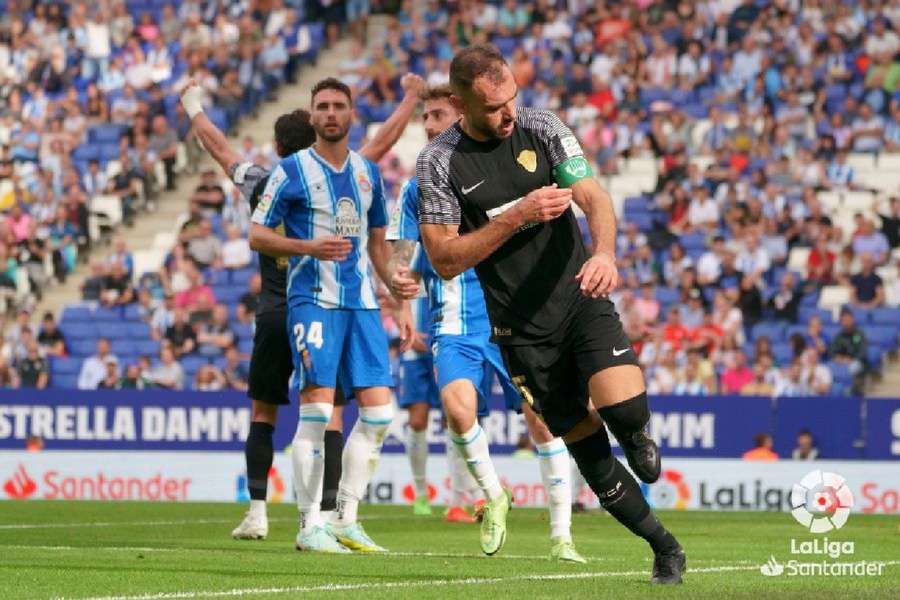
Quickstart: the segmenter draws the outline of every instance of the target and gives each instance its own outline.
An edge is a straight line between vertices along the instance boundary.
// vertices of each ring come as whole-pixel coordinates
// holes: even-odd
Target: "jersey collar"
[[[310,155],[325,168],[336,174],[340,174],[344,172],[349,164],[352,151],[349,151],[341,168],[336,170],[329,162],[319,155],[317,153],[311,145],[309,148]]]

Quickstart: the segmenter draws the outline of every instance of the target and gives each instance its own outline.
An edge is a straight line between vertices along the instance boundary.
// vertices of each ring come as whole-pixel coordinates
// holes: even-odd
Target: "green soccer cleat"
[[[295,546],[298,551],[322,553],[335,554],[347,554],[352,553],[348,549],[337,540],[325,527],[320,526],[316,526],[306,533],[300,532],[297,536]]]
[[[506,519],[512,503],[511,495],[505,488],[502,495],[484,504],[481,512],[482,518],[480,534],[480,542],[483,552],[489,556],[497,553],[505,543],[506,535]]]
[[[366,533],[361,524],[357,522],[347,525],[341,526],[333,524],[328,525],[329,532],[345,547],[358,552],[365,553],[374,553],[387,552],[386,549],[376,544]]]
[[[419,516],[428,516],[432,515],[432,510],[428,496],[418,496],[415,500],[413,504],[413,511],[414,515]]]
[[[551,540],[552,545],[550,554],[551,560],[562,562],[567,562],[585,564],[587,561],[578,552],[570,539],[560,537]]]

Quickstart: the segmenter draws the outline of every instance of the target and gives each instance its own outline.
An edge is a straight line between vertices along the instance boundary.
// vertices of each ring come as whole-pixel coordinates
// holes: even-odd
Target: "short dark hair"
[[[506,66],[506,61],[496,46],[489,44],[475,44],[458,52],[454,57],[450,66],[450,86],[456,95],[460,95],[471,90],[473,82],[479,77],[486,76],[493,81],[500,81],[503,67]]]
[[[447,84],[439,84],[441,85],[429,86],[422,90],[419,95],[419,99],[423,102],[444,99],[449,99],[453,94],[452,88]]]
[[[313,87],[311,93],[311,99],[314,99],[317,94],[322,91],[328,89],[335,90],[342,93],[347,96],[348,101],[352,102],[352,95],[350,87],[346,84],[338,79],[333,77],[328,77],[317,82]]]
[[[315,131],[310,123],[310,113],[302,109],[298,109],[282,115],[275,121],[274,130],[276,145],[281,157],[289,156],[314,144],[316,137]]]

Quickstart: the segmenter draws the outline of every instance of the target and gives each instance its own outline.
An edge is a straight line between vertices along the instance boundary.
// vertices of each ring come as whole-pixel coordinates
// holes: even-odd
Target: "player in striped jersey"
[[[298,549],[318,552],[383,551],[366,533],[357,520],[357,509],[377,461],[393,412],[389,388],[392,383],[388,358],[388,340],[381,323],[371,265],[387,281],[388,247],[383,236],[387,220],[381,176],[377,166],[348,148],[348,134],[353,114],[350,88],[335,78],[321,80],[312,90],[311,122],[318,138],[313,146],[284,158],[272,173],[251,221],[250,246],[269,255],[290,257],[287,285],[288,325],[295,371],[294,384],[301,396],[300,423],[293,445],[300,524],[296,544]],[[323,474],[322,456],[324,432],[332,412],[336,379],[344,389],[352,388],[360,406],[360,416],[346,442],[336,510],[329,524],[322,521],[319,506]],[[274,230],[279,224],[284,226],[285,236]]]
[[[505,516],[509,506],[508,492],[502,488],[488,453],[488,442],[476,418],[479,399],[489,398],[495,373],[500,380],[508,408],[523,413],[530,433],[537,446],[543,483],[548,494],[551,528],[551,557],[563,561],[585,562],[575,549],[571,537],[571,495],[568,451],[561,439],[553,437],[545,425],[522,399],[506,372],[498,346],[490,342],[490,324],[481,286],[473,268],[449,280],[443,280],[432,267],[425,252],[417,244],[420,239],[418,217],[418,182],[414,176],[404,186],[389,225],[388,240],[394,240],[390,269],[392,273],[391,285],[399,296],[409,296],[418,277],[424,282],[431,310],[434,357],[438,384],[453,441],[488,500],[482,522],[481,545],[485,554],[494,554],[502,547],[505,537]],[[451,91],[446,85],[425,91],[424,125],[430,140],[458,121],[459,115],[450,102]],[[414,257],[412,274],[408,266]]]

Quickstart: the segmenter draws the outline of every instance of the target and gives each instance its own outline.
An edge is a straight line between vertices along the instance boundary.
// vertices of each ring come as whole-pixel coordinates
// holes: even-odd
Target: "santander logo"
[[[30,477],[25,469],[23,464],[20,463],[17,469],[10,478],[6,480],[3,486],[4,490],[11,499],[23,500],[33,495],[37,490],[37,483]]]

